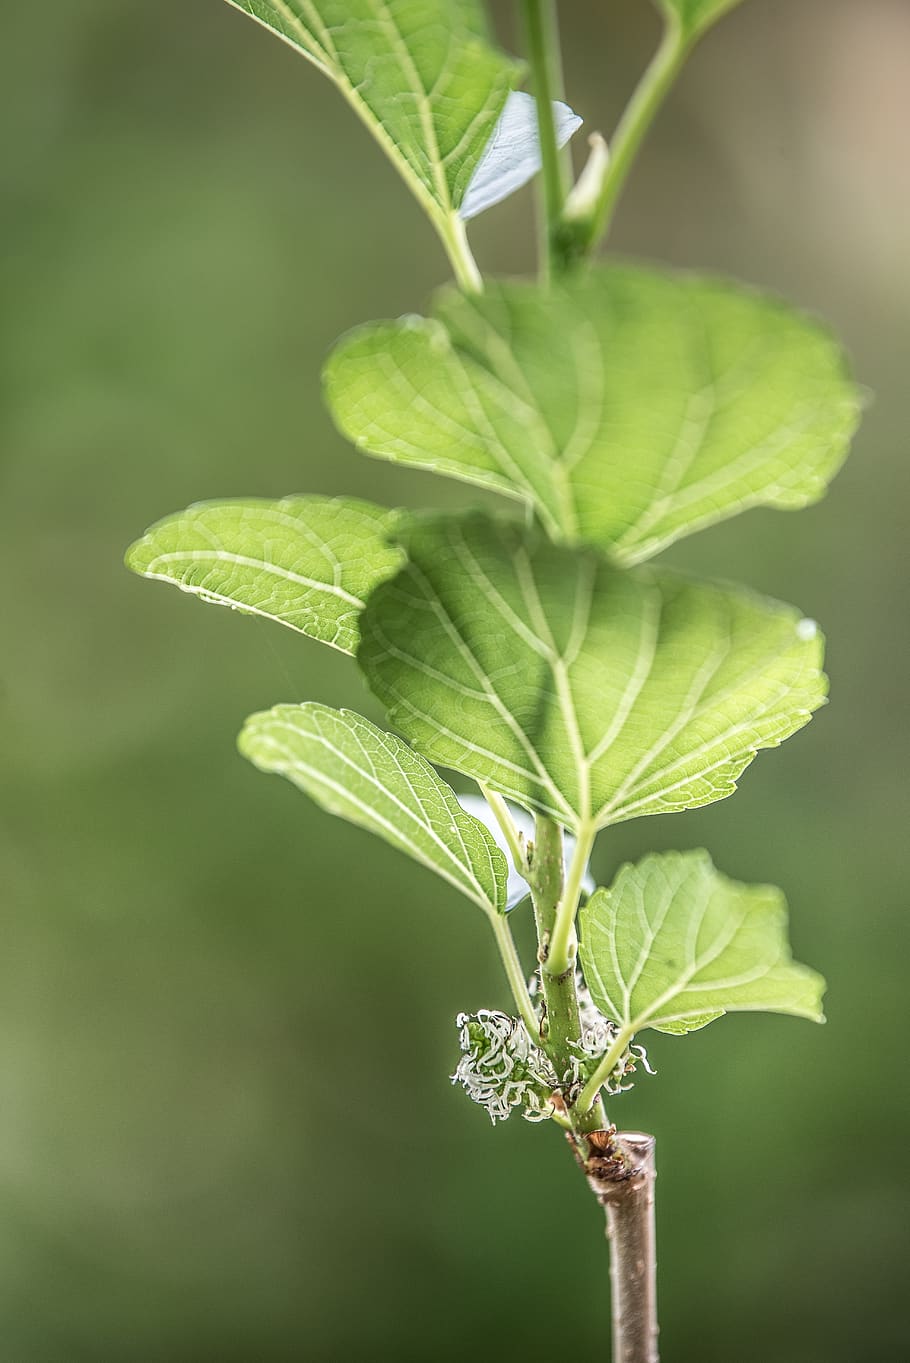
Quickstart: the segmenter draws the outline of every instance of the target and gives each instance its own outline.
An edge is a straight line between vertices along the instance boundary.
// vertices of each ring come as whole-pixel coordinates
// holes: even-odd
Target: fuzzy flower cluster
[[[619,1028],[599,1011],[579,975],[577,985],[581,1030],[569,1070],[560,1077],[543,1049],[530,1037],[522,1021],[495,1010],[481,1010],[475,1014],[460,1014],[457,1019],[462,1057],[451,1080],[462,1085],[469,1097],[487,1110],[492,1122],[506,1120],[518,1108],[526,1120],[537,1122],[548,1119],[555,1110],[554,1096],[570,1105],[593,1074],[618,1035]],[[603,1083],[606,1093],[612,1096],[632,1088],[630,1079],[640,1063],[648,1074],[653,1074],[644,1046],[628,1045]],[[536,978],[529,985],[532,996],[537,993]]]
[[[592,1075],[618,1034],[619,1028],[602,1014],[595,1004],[581,975],[577,973],[576,982],[581,1028],[581,1036],[574,1046],[578,1053],[576,1080],[584,1083]],[[604,1089],[610,1097],[633,1088],[632,1082],[624,1082],[634,1074],[639,1063],[648,1075],[654,1074],[644,1047],[638,1044],[630,1044],[624,1051],[604,1083]]]
[[[453,1083],[460,1083],[470,1098],[485,1108],[493,1123],[507,1119],[514,1108],[520,1108],[526,1120],[537,1122],[548,1119],[553,1112],[552,1093],[558,1086],[558,1078],[550,1061],[541,1048],[533,1042],[521,1021],[498,1011],[482,1009],[475,1014],[459,1014],[457,1021],[462,1057],[451,1079]]]

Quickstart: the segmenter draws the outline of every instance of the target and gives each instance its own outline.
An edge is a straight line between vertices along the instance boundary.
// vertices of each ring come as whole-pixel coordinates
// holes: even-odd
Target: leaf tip
[[[258,764],[255,754],[256,739],[260,736],[266,722],[275,716],[280,707],[276,707],[270,710],[258,711],[247,716],[237,736],[236,743],[237,749],[242,756],[256,765]]]
[[[148,566],[148,558],[147,551],[150,537],[146,534],[131,543],[124,552],[123,559],[124,564],[130,571],[139,575],[144,575]]]

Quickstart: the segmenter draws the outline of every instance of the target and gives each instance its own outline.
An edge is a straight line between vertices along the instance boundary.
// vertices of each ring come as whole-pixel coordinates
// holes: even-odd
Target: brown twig
[[[652,1136],[641,1133],[617,1133],[613,1126],[586,1135],[587,1148],[581,1150],[578,1137],[569,1136],[571,1147],[594,1195],[605,1209],[607,1235],[610,1241],[613,1333],[613,1363],[658,1363],[656,1296],[656,1264],[654,1218],[655,1142]]]

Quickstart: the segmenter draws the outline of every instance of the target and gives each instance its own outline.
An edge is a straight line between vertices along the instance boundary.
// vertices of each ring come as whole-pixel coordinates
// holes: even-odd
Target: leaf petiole
[[[692,39],[685,34],[678,17],[668,15],[660,44],[639,82],[609,143],[610,157],[592,213],[586,223],[577,225],[576,251],[582,256],[590,255],[608,232],[617,201],[631,169],[640,146],[672,86],[692,46]]]
[[[527,869],[527,857],[521,834],[512,818],[506,801],[497,793],[478,781],[479,788],[502,832],[509,850],[515,869],[523,876]]]
[[[527,989],[525,974],[520,961],[508,919],[503,915],[488,914],[489,918],[516,1006],[532,1040],[538,1044],[540,1039],[540,1030],[537,1015]]]
[[[589,1080],[580,1093],[575,1105],[577,1117],[581,1120],[593,1106],[601,1089],[616,1066],[634,1035],[634,1029],[625,1026],[619,1032]]]
[[[476,295],[483,293],[483,278],[469,245],[465,224],[461,217],[453,212],[443,216],[431,215],[431,219],[435,225],[453,270],[457,283],[464,293]]]
[[[596,835],[596,828],[583,827],[579,831],[573,857],[569,866],[549,941],[546,969],[551,975],[560,976],[574,965],[574,928],[583,880],[588,864]]]

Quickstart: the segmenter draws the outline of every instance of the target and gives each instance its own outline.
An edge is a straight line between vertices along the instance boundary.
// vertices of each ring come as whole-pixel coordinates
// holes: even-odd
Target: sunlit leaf
[[[581,963],[592,997],[603,1013],[633,1033],[647,1027],[677,1034],[694,1030],[730,1011],[773,1011],[822,1021],[821,999],[825,982],[816,972],[792,961],[787,938],[787,907],[782,893],[773,886],[739,884],[716,871],[706,851],[649,855],[636,865],[623,866],[611,890],[598,889],[581,912]]]
[[[718,281],[616,264],[588,273],[571,284],[545,291],[522,281],[490,285],[482,296],[468,297],[448,288],[437,296],[432,319],[413,317],[361,327],[343,338],[328,362],[325,377],[328,400],[341,430],[368,453],[478,483],[534,506],[552,538],[600,545],[622,564],[637,563],[684,535],[758,504],[793,509],[818,499],[842,462],[859,414],[859,400],[836,344],[824,329],[776,300]]]
[[[348,653],[355,652],[359,638],[358,617],[371,590],[400,566],[404,555],[388,541],[398,514],[363,501],[309,496],[277,500],[217,501],[198,504],[155,524],[127,553],[127,566],[145,576],[169,582],[202,599],[274,620]]]
[[[521,68],[491,46],[481,5],[471,0],[298,0],[229,0],[234,6],[267,26],[329,76],[369,129],[437,225],[455,216]]]
[[[490,914],[506,911],[507,862],[484,825],[462,808],[455,795],[428,763],[399,739],[352,712],[311,703],[283,705],[249,717],[238,741],[241,752],[261,770],[286,776],[322,808],[372,832],[438,874]]]
[[[805,723],[824,698],[821,639],[814,625],[791,608],[742,591],[696,581],[670,571],[616,569],[594,551],[565,550],[510,524],[474,516],[418,522],[402,532],[410,562],[397,576],[375,590],[361,619],[360,665],[395,726],[430,760],[474,777],[519,803],[542,810],[572,830],[703,805],[728,795],[758,749],[775,746]]]

